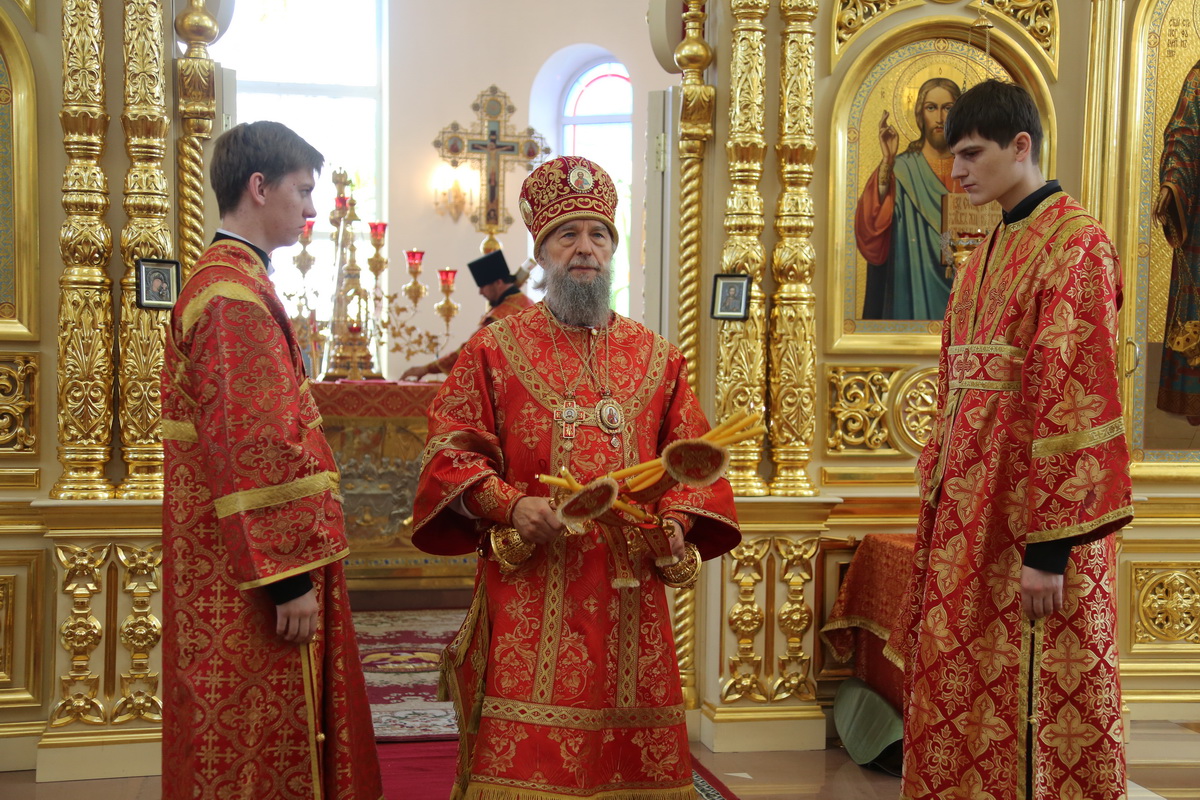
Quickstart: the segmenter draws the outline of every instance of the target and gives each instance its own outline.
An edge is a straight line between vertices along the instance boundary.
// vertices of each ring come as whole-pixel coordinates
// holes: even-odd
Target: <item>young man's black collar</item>
[[[1013,207],[1012,210],[1003,214],[1003,221],[1006,226],[1022,220],[1029,216],[1047,197],[1062,190],[1057,180],[1049,180],[1040,188],[1029,195]]]
[[[519,289],[515,283],[509,286],[496,300],[490,303],[490,307],[494,308],[501,304],[506,297],[520,293]]]
[[[215,234],[212,241],[231,240],[242,242],[251,248],[255,254],[261,258],[269,275],[273,272],[273,267],[269,255],[263,250],[254,244],[240,236],[231,233],[222,229],[218,229]]]

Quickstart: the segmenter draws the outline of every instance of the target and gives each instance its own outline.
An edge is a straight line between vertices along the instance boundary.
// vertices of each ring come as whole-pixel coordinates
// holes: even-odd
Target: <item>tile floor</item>
[[[896,800],[900,780],[882,773],[862,769],[850,761],[842,749],[806,752],[711,753],[702,745],[693,745],[693,755],[743,800]],[[1200,723],[1133,722],[1129,754],[1130,800],[1200,800]],[[0,773],[0,797],[4,800],[138,800],[160,800],[161,793],[158,777],[36,784],[33,772]],[[422,798],[392,798],[392,800],[426,800]]]

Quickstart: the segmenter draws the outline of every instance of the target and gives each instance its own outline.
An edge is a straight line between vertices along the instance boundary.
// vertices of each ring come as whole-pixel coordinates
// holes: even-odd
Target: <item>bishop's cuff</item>
[[[462,495],[464,507],[478,518],[484,518],[496,523],[507,525],[511,524],[512,512],[517,502],[527,496],[495,475],[491,475],[468,488]]]

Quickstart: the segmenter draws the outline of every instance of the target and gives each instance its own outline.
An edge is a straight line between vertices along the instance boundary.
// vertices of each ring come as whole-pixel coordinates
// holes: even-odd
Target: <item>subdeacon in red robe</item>
[[[922,497],[909,621],[902,646],[906,669],[903,797],[913,800],[1010,800],[1027,797],[1027,748],[1031,748],[1033,799],[1118,800],[1126,791],[1116,640],[1115,532],[1132,517],[1129,459],[1118,392],[1116,324],[1122,290],[1116,251],[1100,225],[1063,192],[1055,192],[1023,220],[998,227],[958,273],[946,320],[939,371],[940,417],[917,466]],[[1027,544],[1075,537],[1065,576],[1065,608],[1031,625],[1021,612],[1021,569]]]
[[[172,313],[162,382],[165,489],[163,531],[165,579],[163,797],[185,799],[324,798],[328,800],[378,800],[382,794],[371,719],[340,561],[347,553],[335,462],[324,437],[288,318],[277,298],[261,259],[241,241],[225,240],[213,244],[199,260]],[[318,633],[308,645],[287,644],[276,633],[276,607],[261,586],[307,572],[321,607]]]
[[[456,642],[447,651],[460,727],[460,769],[454,797],[519,800],[605,796],[634,800],[692,800],[694,794],[682,696],[666,591],[648,556],[636,564],[637,587],[615,588],[610,549],[594,524],[537,549],[518,571],[504,575],[494,557],[480,559],[474,605]],[[560,326],[543,303],[480,330],[468,343],[431,408],[429,435],[415,506],[414,544],[434,554],[461,554],[478,548],[485,527],[506,519],[521,496],[550,493],[534,476],[567,467],[581,482],[658,456],[669,441],[700,436],[709,427],[686,379],[685,361],[675,347],[639,324],[615,314],[606,332]],[[658,513],[686,513],[694,519],[687,536],[707,559],[728,551],[739,541],[730,486],[723,479],[700,490],[677,487],[658,500]],[[623,413],[619,426],[611,408],[607,414],[596,384],[607,385]],[[460,503],[484,519],[473,522],[454,508]],[[570,424],[572,408],[582,419]]]

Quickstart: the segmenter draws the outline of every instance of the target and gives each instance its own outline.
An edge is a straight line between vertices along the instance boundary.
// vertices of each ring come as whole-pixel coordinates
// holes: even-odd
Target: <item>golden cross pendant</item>
[[[562,407],[554,412],[554,420],[562,425],[562,438],[567,439],[573,439],[576,435],[576,425],[586,419],[586,412],[578,407],[573,399],[563,400]]]

